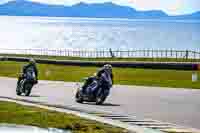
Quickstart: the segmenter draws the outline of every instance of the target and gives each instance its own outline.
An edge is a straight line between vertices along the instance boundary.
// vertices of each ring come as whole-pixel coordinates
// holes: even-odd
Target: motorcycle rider
[[[22,74],[18,77],[18,80],[17,85],[19,85],[21,80],[23,80],[25,78],[28,71],[29,69],[30,71],[30,69],[34,71],[36,79],[35,80],[34,84],[37,84],[38,82],[38,70],[36,66],[36,61],[35,60],[31,58],[29,61],[29,64],[25,65],[22,70]]]
[[[113,83],[113,79],[112,66],[109,64],[107,64],[103,66],[97,73],[98,74],[94,74],[96,75],[90,77],[87,79],[82,87],[82,92],[85,93],[87,86],[93,82],[94,78],[97,78],[99,80],[101,77],[103,73],[104,75],[104,73],[109,75],[112,81],[112,85]],[[96,88],[95,89],[94,93],[97,91],[98,87]]]
[[[113,76],[112,69],[112,65],[108,64],[107,64],[103,66],[104,67],[100,69],[97,73],[97,77],[100,78],[103,73],[109,74],[110,78],[111,76],[112,83],[113,85]]]

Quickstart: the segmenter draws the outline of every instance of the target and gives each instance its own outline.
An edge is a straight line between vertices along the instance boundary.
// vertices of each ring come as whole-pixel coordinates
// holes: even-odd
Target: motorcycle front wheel
[[[83,103],[83,98],[82,98],[80,90],[79,89],[76,93],[75,97],[76,101],[76,102],[81,103]]]
[[[19,97],[22,93],[20,90],[20,85],[17,85],[16,89],[16,93]]]

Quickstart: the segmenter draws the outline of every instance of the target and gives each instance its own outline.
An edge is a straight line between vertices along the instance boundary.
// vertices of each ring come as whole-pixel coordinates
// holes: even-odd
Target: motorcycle
[[[101,74],[103,75],[99,78],[101,79],[93,78],[93,79],[92,83],[87,86],[84,92],[83,93],[81,85],[79,85],[75,96],[76,102],[80,103],[87,102],[95,102],[97,106],[98,105],[101,105],[105,101],[108,96],[110,92],[110,88],[112,87],[112,81],[109,75],[105,74]],[[83,79],[83,80],[87,80],[85,79],[87,78]]]
[[[25,94],[25,96],[29,96],[31,92],[32,88],[34,85],[36,80],[36,76],[34,71],[31,70],[29,71],[25,74],[21,74],[23,75],[23,78],[17,86],[16,90],[16,94],[20,96],[23,92]]]

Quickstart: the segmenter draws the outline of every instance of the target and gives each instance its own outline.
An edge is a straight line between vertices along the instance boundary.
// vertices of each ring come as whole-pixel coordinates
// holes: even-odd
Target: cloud
[[[13,0],[0,0],[0,4],[2,4],[8,2]]]
[[[145,0],[127,0],[130,6],[135,7],[135,8],[141,10],[151,10],[153,9],[162,10],[169,14],[185,14],[195,12],[200,10],[200,0],[153,0],[149,1]]]

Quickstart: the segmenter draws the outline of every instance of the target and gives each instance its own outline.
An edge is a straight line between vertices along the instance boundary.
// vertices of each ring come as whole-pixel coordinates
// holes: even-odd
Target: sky
[[[53,4],[70,5],[75,4],[80,2],[93,3],[112,2],[117,4],[130,6],[137,9],[138,10],[162,10],[168,14],[170,15],[174,15],[189,14],[198,11],[200,11],[200,0],[29,0],[32,1],[38,2],[42,3]],[[0,3],[4,3],[11,0],[0,0]]]

